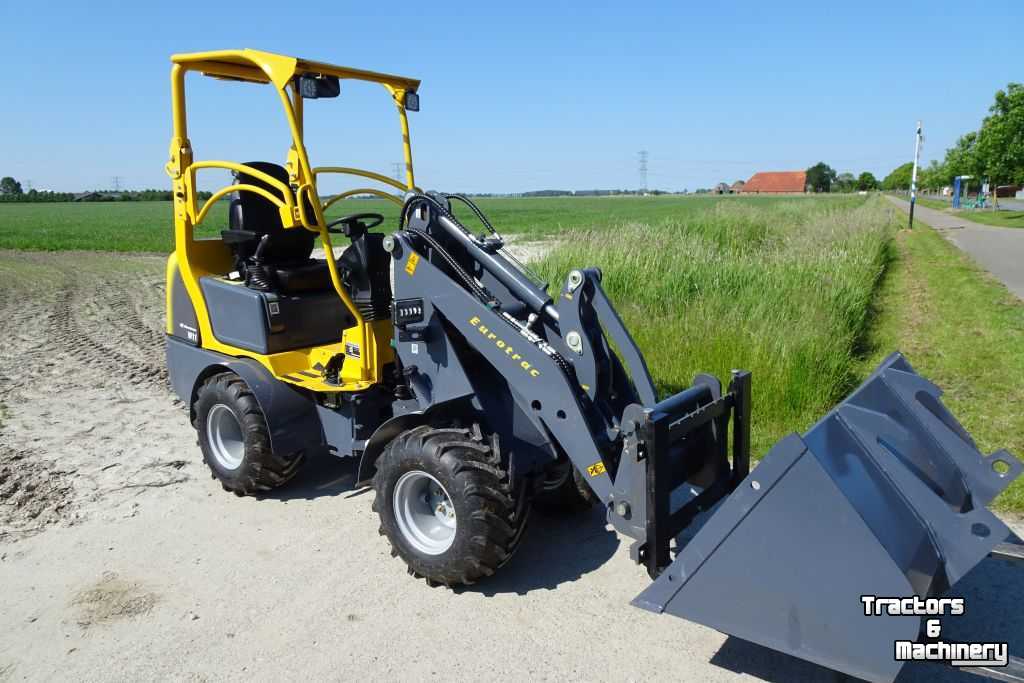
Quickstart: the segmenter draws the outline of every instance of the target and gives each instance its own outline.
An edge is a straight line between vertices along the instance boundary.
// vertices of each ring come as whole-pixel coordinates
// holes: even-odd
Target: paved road
[[[917,205],[915,209],[915,217],[929,224],[959,248],[970,255],[977,263],[1006,285],[1018,298],[1024,299],[1024,230],[981,225],[944,212]],[[890,196],[890,200],[908,212],[910,202]]]

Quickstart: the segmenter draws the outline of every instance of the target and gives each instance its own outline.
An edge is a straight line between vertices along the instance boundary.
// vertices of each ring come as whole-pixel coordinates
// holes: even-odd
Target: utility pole
[[[917,175],[922,137],[922,124],[919,120],[917,123],[915,138],[915,149],[910,192],[909,229],[913,229],[913,225],[914,209],[916,201],[917,185]]]
[[[639,172],[641,179],[643,194],[647,194],[648,186],[647,178],[648,170],[648,154],[647,150],[642,150],[638,153],[639,161]]]

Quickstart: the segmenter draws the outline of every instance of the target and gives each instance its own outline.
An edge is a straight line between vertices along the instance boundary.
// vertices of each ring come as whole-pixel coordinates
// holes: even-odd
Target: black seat
[[[285,229],[278,208],[264,197],[253,192],[241,191],[235,193],[229,207],[229,229],[222,232],[222,239],[231,249],[235,258],[235,267],[244,277],[247,285],[255,289],[293,293],[323,290],[332,287],[326,261],[309,259],[317,237],[314,233],[302,228]],[[267,162],[249,162],[245,164],[285,184],[289,181],[287,170],[279,165]],[[252,184],[279,196],[278,191],[266,182],[246,173],[235,173],[235,184]],[[314,215],[308,200],[305,207],[307,215]]]
[[[295,294],[326,291],[333,288],[327,261],[310,258],[317,235],[303,228],[284,229],[277,207],[263,196],[247,191],[235,192],[229,208],[229,230],[222,231],[222,238],[234,254],[236,267],[249,288],[281,294]],[[353,242],[337,260],[339,274],[353,302],[366,320],[381,320],[390,316],[390,256],[383,248],[383,235],[362,232],[351,236]],[[289,177],[285,168],[268,162],[248,162],[249,166],[287,184]],[[248,174],[236,172],[236,184],[251,184],[277,194],[270,185]],[[314,215],[308,200],[305,209],[307,216]]]

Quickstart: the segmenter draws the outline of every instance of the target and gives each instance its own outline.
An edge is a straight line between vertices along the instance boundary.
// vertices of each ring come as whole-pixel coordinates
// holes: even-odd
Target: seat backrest
[[[316,237],[314,233],[302,228],[284,229],[277,206],[264,197],[252,192],[235,192],[229,208],[229,230],[244,230],[255,234],[258,240],[265,235],[269,235],[267,243],[261,253],[263,262],[270,264],[278,264],[303,261],[310,257]],[[264,173],[286,184],[290,181],[285,167],[267,162],[247,162],[246,165]],[[265,189],[278,197],[280,192],[260,179],[244,173],[235,173],[235,184],[251,184]],[[249,256],[255,248],[255,245],[248,245],[245,250]]]

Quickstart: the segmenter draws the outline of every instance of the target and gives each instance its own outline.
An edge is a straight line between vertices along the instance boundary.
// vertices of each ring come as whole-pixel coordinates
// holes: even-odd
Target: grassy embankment
[[[851,390],[892,350],[903,350],[917,370],[946,390],[944,401],[987,453],[1002,447],[1024,456],[1024,413],[1020,409],[1024,371],[1024,305],[931,229],[897,233],[905,218],[878,199],[861,205],[851,200],[820,202],[790,201],[763,213],[741,203],[723,204],[703,216],[632,228],[611,243],[601,231],[581,231],[539,266],[551,278],[581,264],[600,263],[605,274],[604,284],[648,358],[661,392],[676,391],[687,385],[694,373],[707,370],[726,377],[730,368],[743,367],[754,372],[753,449],[758,456],[786,432],[804,430]],[[1024,511],[1024,481],[1018,481],[995,504],[1002,510]]]
[[[931,229],[900,232],[893,244],[893,260],[879,290],[862,373],[866,373],[892,349],[903,350],[917,371],[944,389],[944,402],[973,436],[984,454],[1004,447],[1019,457],[1024,457],[1024,387],[1024,304],[951,244]],[[1018,479],[995,503],[998,509],[1024,512],[1024,480]]]
[[[969,209],[950,212],[956,216],[977,223],[1001,227],[1024,228],[1024,211],[1011,211],[1001,210],[997,211],[990,208],[988,209]],[[921,197],[916,201],[923,206],[938,210],[949,210],[951,204],[947,201]]]
[[[580,230],[538,266],[545,276],[558,283],[571,267],[599,264],[604,274],[603,284],[644,352],[661,391],[667,393],[688,387],[695,373],[709,371],[726,378],[732,367],[753,371],[756,418],[753,422],[754,451],[761,454],[785,432],[806,429],[862,378],[858,355],[868,324],[869,306],[885,264],[896,213],[879,199],[843,198],[792,198],[776,202],[770,210],[745,202],[723,202],[704,214],[680,217],[657,224],[623,226],[612,240],[603,230]]]

